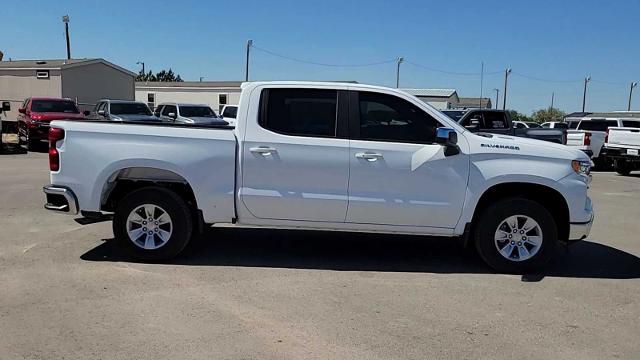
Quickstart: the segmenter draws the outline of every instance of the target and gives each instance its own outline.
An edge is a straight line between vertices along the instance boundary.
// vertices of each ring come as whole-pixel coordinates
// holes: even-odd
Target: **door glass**
[[[441,126],[435,119],[419,108],[407,101],[395,96],[370,92],[359,92],[360,133],[359,138],[363,140],[370,140],[396,142],[429,143],[434,143],[437,128]]]
[[[508,125],[504,113],[500,112],[489,111],[484,113],[484,129],[507,129]],[[520,124],[522,127],[526,127],[524,125]]]
[[[261,106],[260,123],[264,128],[283,134],[301,136],[328,137],[335,137],[336,133],[337,99],[337,91],[333,90],[313,89],[269,89],[264,91],[261,101],[263,106]]]

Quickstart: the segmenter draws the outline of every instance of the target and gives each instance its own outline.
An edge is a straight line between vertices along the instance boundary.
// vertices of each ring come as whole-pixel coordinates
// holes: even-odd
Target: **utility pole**
[[[484,68],[484,64],[485,63],[481,62],[481,68],[480,87],[480,95],[479,106],[481,110],[483,108],[482,104],[483,90],[483,84]]]
[[[497,88],[492,89],[496,92],[496,96],[495,109],[498,109],[499,99],[499,89]]]
[[[396,61],[397,63],[396,80],[396,88],[399,88],[400,72],[400,66],[403,61],[404,61],[403,57],[398,57]]]
[[[248,40],[246,46],[246,60],[245,77],[245,81],[249,81],[249,65],[250,49],[252,45],[252,40]]]
[[[66,48],[67,52],[67,59],[71,59],[70,45],[69,28],[69,23],[70,19],[68,15],[63,15],[62,20],[65,25]]]
[[[142,75],[144,76],[146,75],[145,68],[145,64],[144,62],[140,62],[140,61],[135,64],[143,66],[142,67]]]
[[[551,103],[550,109],[553,109],[554,107],[554,92],[552,92]]]
[[[583,114],[585,112],[586,98],[587,88],[587,84],[591,81],[591,77],[589,76],[587,76],[584,81],[583,101],[582,104],[582,110]]]
[[[507,109],[506,108],[507,91],[508,77],[512,71],[512,70],[513,69],[509,68],[505,70],[504,93],[503,91],[503,110]]]
[[[628,107],[627,111],[631,111],[631,105],[633,90],[637,85],[639,83],[635,82],[632,82],[630,86],[630,90],[628,102]]]

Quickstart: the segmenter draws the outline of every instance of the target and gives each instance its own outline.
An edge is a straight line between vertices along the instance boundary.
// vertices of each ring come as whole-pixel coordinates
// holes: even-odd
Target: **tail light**
[[[589,132],[585,132],[584,137],[584,146],[590,146],[591,144],[591,135],[593,135]]]
[[[607,143],[608,143],[609,134],[609,130],[608,127],[605,133],[605,138],[604,142]]]
[[[63,129],[51,127],[49,130],[49,166],[51,171],[58,171],[60,167],[60,160],[59,153],[56,147],[57,142],[64,139],[65,133]]]

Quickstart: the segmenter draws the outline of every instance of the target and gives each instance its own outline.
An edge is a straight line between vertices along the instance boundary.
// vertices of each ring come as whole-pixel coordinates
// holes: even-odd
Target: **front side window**
[[[224,117],[231,118],[235,119],[237,116],[237,107],[233,106],[228,106],[224,108],[224,111],[222,115]]]
[[[389,141],[398,142],[431,143],[435,141],[437,127],[441,126],[436,120],[421,109],[406,100],[390,95],[368,92],[359,92],[360,139],[367,140]]]
[[[261,126],[272,131],[289,135],[327,137],[336,137],[337,91],[320,89],[290,89],[267,89],[263,91],[261,99],[261,107],[260,122]]]
[[[165,116],[169,116],[170,113],[172,113],[176,114],[176,107],[172,105],[165,105],[163,110],[162,111],[162,115]]]

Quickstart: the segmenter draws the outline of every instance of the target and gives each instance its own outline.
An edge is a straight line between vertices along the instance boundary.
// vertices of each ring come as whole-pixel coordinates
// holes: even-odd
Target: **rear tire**
[[[624,176],[629,175],[632,169],[631,164],[630,164],[625,160],[619,159],[614,161],[614,168],[617,173]]]
[[[134,191],[123,198],[118,204],[115,211],[113,222],[113,230],[116,241],[121,249],[131,258],[147,261],[156,261],[172,259],[176,256],[185,248],[192,236],[193,228],[193,222],[192,213],[186,202],[174,192],[161,187],[148,187]]]
[[[524,198],[510,198],[501,200],[486,208],[479,217],[475,226],[475,246],[480,256],[489,266],[498,271],[509,273],[522,273],[540,268],[548,262],[554,253],[558,239],[557,226],[550,212],[544,207],[538,203]]]

